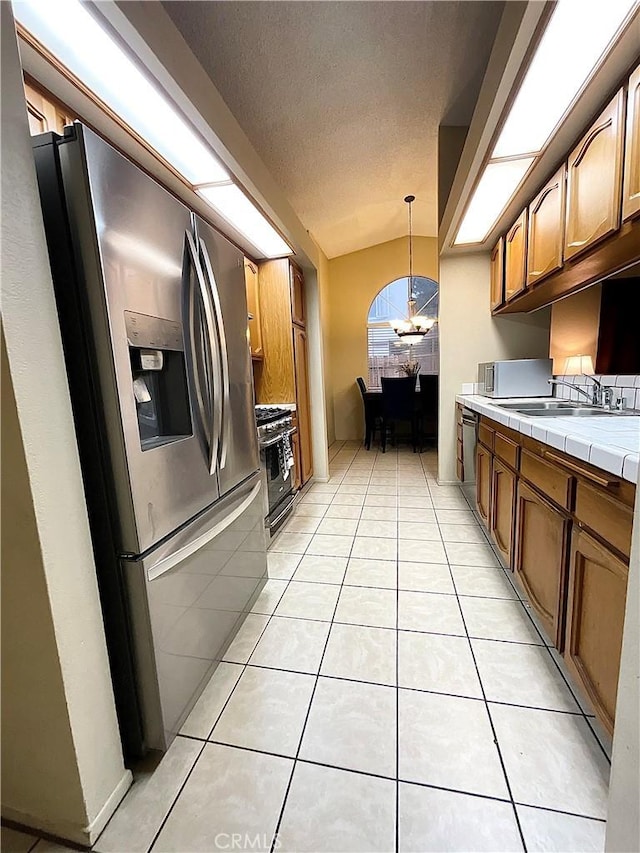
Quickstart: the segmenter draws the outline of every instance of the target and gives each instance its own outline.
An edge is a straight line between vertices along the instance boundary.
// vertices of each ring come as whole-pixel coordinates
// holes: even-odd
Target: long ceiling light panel
[[[488,164],[484,171],[468,206],[463,220],[458,231],[455,242],[457,244],[479,243],[484,241],[491,226],[498,218],[535,159],[530,157],[521,159]]]
[[[267,257],[280,257],[291,253],[291,249],[275,229],[257,209],[237,185],[228,183],[196,188],[198,193],[206,202],[255,245]]]
[[[233,183],[229,174],[203,139],[164,94],[90,12],[90,5],[77,0],[13,0],[15,18],[33,37],[137,134],[143,139],[197,190],[199,185],[224,183],[242,197],[242,203],[214,205],[221,214],[254,245],[271,258],[274,254],[261,247],[278,247],[275,256],[290,255],[292,251],[263,215]],[[265,237],[270,231],[278,238]],[[231,216],[226,216],[225,207],[231,211]],[[241,211],[241,221],[238,221],[237,211]]]
[[[465,213],[453,245],[471,244],[484,242],[523,179],[528,169],[553,136],[556,129],[588,80],[612,47],[618,34],[639,5],[638,0],[610,0],[598,3],[577,4],[574,0],[558,0],[505,121],[495,146]]]

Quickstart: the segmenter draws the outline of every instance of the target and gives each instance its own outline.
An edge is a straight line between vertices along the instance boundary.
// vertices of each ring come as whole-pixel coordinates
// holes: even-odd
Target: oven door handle
[[[275,437],[268,441],[260,441],[260,449],[265,449],[275,445],[281,441],[285,437],[289,437],[297,431],[297,427],[293,427],[288,430],[284,432],[280,433]]]
[[[295,496],[294,494],[282,511],[278,515],[275,519],[269,521],[269,528],[272,528],[278,524],[278,523],[286,513],[290,511],[292,505],[295,501]]]

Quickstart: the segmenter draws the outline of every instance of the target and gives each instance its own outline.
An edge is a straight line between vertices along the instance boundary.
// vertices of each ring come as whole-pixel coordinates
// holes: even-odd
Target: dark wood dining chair
[[[438,412],[439,390],[439,375],[419,374],[419,384],[420,408],[419,417],[420,449],[423,449],[424,440],[433,440],[437,441],[438,433]]]
[[[357,377],[356,382],[361,393],[363,401],[365,424],[365,439],[364,444],[366,449],[369,450],[372,442],[375,438],[376,429],[380,427],[381,417],[381,413],[377,401],[367,397],[367,387],[362,377]]]
[[[415,394],[416,380],[414,375],[410,377],[392,378],[383,377],[381,381],[382,387],[382,416],[381,439],[382,452],[386,452],[387,433],[390,432],[392,439],[395,443],[396,433],[396,424],[406,423],[410,425],[412,445],[415,453],[417,449],[419,412],[416,411],[415,400]]]

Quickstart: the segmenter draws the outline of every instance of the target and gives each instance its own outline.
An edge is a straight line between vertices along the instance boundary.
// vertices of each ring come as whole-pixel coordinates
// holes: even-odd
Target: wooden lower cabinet
[[[491,501],[491,482],[492,456],[490,452],[480,444],[476,445],[476,501],[478,512],[488,528],[489,524]]]
[[[571,522],[569,518],[524,482],[519,480],[517,491],[516,544],[514,558],[514,573],[538,616],[549,637],[558,649],[562,651],[564,636],[563,616],[567,570],[568,539]]]
[[[628,569],[627,565],[583,530],[576,528],[572,534],[566,635],[564,655],[566,663],[592,703],[598,716],[609,732],[613,731],[624,620]]]
[[[516,491],[516,475],[496,457],[494,457],[492,471],[492,492],[490,504],[490,530],[493,539],[507,566],[512,567],[513,550]]]

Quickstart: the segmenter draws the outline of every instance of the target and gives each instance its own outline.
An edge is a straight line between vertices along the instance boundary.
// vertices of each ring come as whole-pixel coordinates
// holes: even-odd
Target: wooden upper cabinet
[[[292,319],[294,323],[305,326],[304,279],[302,273],[292,262],[290,265],[291,287],[291,297]]]
[[[525,208],[505,237],[505,250],[504,269],[505,287],[504,291],[505,301],[509,300],[526,289],[526,276],[527,212]]]
[[[258,270],[257,266],[245,258],[244,264],[245,280],[249,318],[248,324],[251,354],[252,358],[263,359],[263,351],[259,291]]]
[[[26,103],[30,132],[33,135],[49,131],[62,133],[65,125],[73,123],[74,118],[64,107],[44,92],[40,91],[26,81],[24,85]]]
[[[623,130],[624,94],[621,90],[598,118],[576,147],[569,157],[567,171],[566,221],[564,255],[565,259],[574,257],[617,229],[620,224]]]
[[[574,530],[571,547],[571,558],[567,616],[567,626],[564,657],[568,666],[591,700],[598,716],[609,732],[613,732],[626,600],[628,566],[584,531]]]
[[[628,87],[626,131],[624,165],[623,202],[622,214],[624,221],[640,214],[640,65],[630,77]]]
[[[256,387],[256,402],[267,404],[296,403],[296,379],[295,375],[291,313],[289,263],[287,259],[276,259],[262,262],[259,266],[259,294],[263,359],[260,370],[255,373]]]
[[[529,205],[527,263],[527,285],[531,286],[546,276],[562,267],[563,257],[563,243],[566,170],[564,164]]]
[[[492,310],[502,305],[504,298],[504,239],[502,236],[491,253],[491,264],[490,273],[491,285],[490,306]]]

